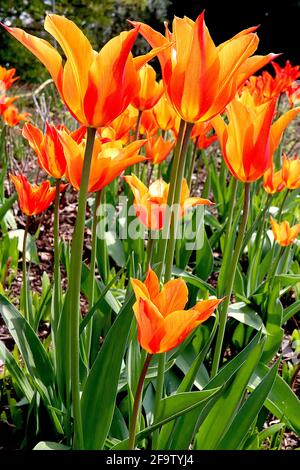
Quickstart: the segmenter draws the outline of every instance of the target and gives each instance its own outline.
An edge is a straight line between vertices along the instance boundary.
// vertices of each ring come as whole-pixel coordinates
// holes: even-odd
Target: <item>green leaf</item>
[[[70,450],[70,447],[67,446],[59,443],[48,441],[41,441],[32,449],[41,451],[52,450],[57,451],[61,450],[63,451]]]
[[[105,237],[108,253],[119,267],[124,267],[126,263],[126,259],[125,254],[121,240],[118,238],[114,232],[108,231],[109,232],[105,232]]]
[[[300,402],[287,383],[277,374],[272,390],[271,390],[265,403],[270,412],[283,422],[298,435],[300,435]],[[254,372],[249,384],[250,389],[254,389],[263,379],[270,369],[265,364],[259,363]]]
[[[297,300],[290,305],[284,309],[283,313],[282,324],[283,325],[291,318],[295,315],[300,312],[300,299],[298,300]]]
[[[28,401],[30,403],[34,395],[34,391],[28,380],[26,376],[18,364],[14,357],[7,349],[2,341],[0,341],[0,358],[1,358],[12,377],[16,382],[18,386]]]
[[[160,405],[160,413],[156,422],[152,425],[146,428],[137,434],[137,443],[158,428],[170,421],[188,412],[211,399],[219,390],[219,388],[211,389],[211,390],[195,392],[190,392],[173,395],[170,396],[161,400]],[[115,446],[112,450],[124,450],[128,449],[128,438]]]
[[[11,208],[14,203],[17,199],[17,193],[14,193],[14,194],[4,201],[0,208],[0,221],[2,220],[5,215]]]
[[[32,328],[22,315],[19,312],[4,296],[0,295],[0,311],[8,329],[19,349],[25,363],[28,371],[37,389],[45,399],[46,396],[51,402],[51,397],[53,392],[54,380],[54,374],[53,367],[47,354],[42,344]]]
[[[237,302],[237,303],[229,305],[228,316],[235,319],[240,322],[253,328],[256,330],[261,330],[265,335],[267,332],[261,318],[256,311],[252,309],[249,305],[247,305],[243,302]]]
[[[288,286],[290,287],[300,282],[300,274],[281,274],[275,276],[275,280],[281,281],[280,282],[280,286],[283,287]]]
[[[262,359],[262,362],[268,363],[274,356],[277,352],[281,344],[283,336],[283,331],[281,327],[282,324],[283,308],[279,298],[280,296],[280,286],[278,280],[274,284],[271,291],[269,294],[267,308],[267,314],[266,327],[268,335]]]
[[[212,286],[196,276],[187,272],[187,271],[181,269],[174,266],[172,268],[172,273],[173,275],[181,278],[187,283],[195,286],[199,288],[204,288],[208,290],[212,295],[216,295],[216,291],[215,290]]]
[[[209,412],[204,419],[196,436],[195,441],[195,449],[200,450],[211,450],[216,449],[232,423],[243,398],[247,386],[251,376],[261,356],[263,348],[263,341],[256,345],[248,356],[247,359],[238,371],[230,384],[226,386]]]
[[[35,241],[33,237],[29,234],[27,235],[26,246],[26,260],[32,262],[36,264],[39,264],[39,260]],[[12,230],[8,232],[8,235],[10,239],[17,238],[18,240],[18,249],[22,254],[23,248],[23,243],[24,235],[25,231],[22,229],[18,229],[16,230]]]
[[[246,438],[248,433],[263,405],[274,383],[277,373],[279,362],[279,360],[269,371],[260,383],[254,390],[249,397],[244,403],[234,418],[230,427],[217,447],[218,450],[235,450],[239,448]]]
[[[92,450],[97,450],[103,448],[104,443],[110,428],[114,412],[120,372],[122,362],[133,316],[132,308],[133,302],[133,296],[131,296],[121,309],[116,320],[110,329],[107,335],[90,372],[83,390],[81,401],[84,442],[85,449]]]
[[[194,249],[200,249],[200,245],[202,248],[204,241],[204,206],[197,206],[190,220],[185,228],[181,242],[180,247],[180,254],[178,266],[184,270],[187,265]],[[195,227],[196,223],[198,225]]]
[[[204,235],[203,244],[201,248],[196,251],[196,267],[195,269],[197,276],[204,280],[207,280],[212,272],[214,263],[213,253],[208,239],[204,229]]]

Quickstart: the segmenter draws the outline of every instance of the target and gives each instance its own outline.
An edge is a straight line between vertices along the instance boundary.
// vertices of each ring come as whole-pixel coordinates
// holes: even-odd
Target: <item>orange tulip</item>
[[[286,90],[286,94],[289,102],[290,107],[292,107],[299,103],[300,101],[300,84],[299,86],[297,82],[295,82]]]
[[[165,141],[162,137],[158,135],[152,137],[148,136],[148,139],[145,146],[146,153],[146,157],[150,160],[152,164],[158,164],[165,160],[168,156],[174,147],[175,143],[168,140]]]
[[[244,182],[250,182],[255,181],[262,177],[271,164],[273,154],[280,142],[284,130],[290,122],[300,111],[300,107],[291,109],[280,117],[276,122],[272,124],[276,101],[276,97],[260,105],[256,105],[253,97],[248,90],[244,90],[242,94],[234,99],[227,107],[227,114],[230,124],[226,124],[220,115],[212,119],[212,123],[218,136],[219,141],[225,162],[234,177]]]
[[[156,81],[156,72],[149,64],[145,64],[138,72],[139,84],[139,88],[136,94],[132,98],[131,102],[134,107],[140,111],[148,110],[152,108],[157,102],[160,98],[163,92],[163,86],[162,82],[158,83]]]
[[[16,70],[15,68],[10,69],[6,69],[5,67],[0,66],[0,91],[5,91],[9,89],[15,81],[19,79],[19,77],[14,77]]]
[[[89,181],[88,188],[88,192],[97,192],[102,189],[110,183],[128,167],[134,164],[144,161],[145,157],[138,155],[138,152],[145,142],[145,140],[136,141],[123,148],[122,141],[112,141],[108,139],[102,139],[96,138],[94,144]],[[81,177],[84,157],[85,145],[85,138],[78,143],[63,129],[59,134],[63,149],[66,161],[66,168],[65,177],[76,190],[80,190]]]
[[[275,97],[278,97],[282,93],[288,91],[296,79],[300,77],[300,73],[299,66],[292,67],[288,60],[286,64],[282,69],[276,62],[271,62],[275,71],[275,77],[272,77],[266,70],[259,76],[254,76],[250,77],[246,85],[249,91],[253,96],[257,105],[262,104]]]
[[[4,94],[0,94],[0,115],[3,115],[4,111],[6,111],[8,107],[12,105],[12,103],[18,98],[16,97],[8,97]]]
[[[126,110],[110,123],[109,127],[103,127],[98,129],[98,133],[99,133],[101,137],[106,137],[112,140],[121,140],[124,145],[128,143],[130,139],[130,131],[134,130],[136,125],[137,113],[135,109],[130,105]]]
[[[66,58],[64,67],[62,57],[56,49],[47,41],[28,34],[21,29],[4,26],[6,30],[10,33],[34,54],[44,65],[48,70],[62,98],[72,115],[83,125],[93,127],[98,127],[106,125],[126,109],[132,98],[136,94],[138,87],[138,79],[137,72],[145,63],[155,56],[160,49],[154,50],[143,56],[132,59],[131,49],[138,33],[137,27],[128,32],[124,32],[112,39],[98,52],[94,51],[88,39],[73,22],[62,16],[52,14],[46,16],[44,27],[55,39],[61,47]]]
[[[164,225],[166,212],[168,208],[167,202],[168,200],[169,184],[161,179],[154,181],[148,188],[134,175],[129,176],[124,176],[124,178],[131,188],[134,195],[134,207],[138,218],[139,218],[143,225],[152,230],[161,230]],[[181,192],[180,207],[180,218],[184,215],[189,208],[199,205],[211,205],[213,204],[210,200],[194,197],[189,197],[189,189],[186,180],[183,179]]]
[[[164,93],[156,104],[153,108],[153,114],[158,127],[162,130],[165,131],[173,129],[175,127],[178,116],[176,112],[173,107]]]
[[[300,158],[296,155],[291,159],[287,159],[286,155],[284,153],[282,161],[282,178],[286,187],[291,190],[300,188]]]
[[[5,124],[12,127],[18,124],[22,121],[27,121],[30,115],[28,112],[23,113],[19,113],[18,109],[15,105],[10,105],[4,110],[3,115],[3,119]]]
[[[156,121],[154,117],[153,111],[151,108],[150,110],[143,111],[141,120],[140,133],[142,134],[146,134],[151,136],[158,133],[158,127]]]
[[[144,283],[137,279],[131,279],[136,299],[133,309],[138,325],[138,340],[142,348],[146,350],[149,354],[154,354],[166,352],[176,347],[189,335],[192,330],[205,321],[212,315],[222,299],[211,299],[198,302],[192,309],[184,310],[186,304],[188,300],[188,290],[185,282],[181,279],[171,280],[164,285],[161,290],[158,278],[154,272],[149,268],[146,279]]]
[[[51,176],[57,179],[61,179],[64,175],[66,168],[66,163],[62,145],[58,133],[59,130],[64,129],[78,144],[82,140],[86,132],[86,128],[82,127],[70,133],[64,126],[52,126],[46,122],[46,131],[44,135],[41,130],[29,123],[26,123],[23,128],[22,133],[23,137],[28,140],[30,145],[37,155],[39,165]]]
[[[277,223],[271,216],[270,221],[271,221],[271,225],[274,236],[275,239],[280,246],[289,246],[298,236],[300,232],[300,224],[297,224],[292,227],[290,227],[289,222],[285,220],[281,223]]]
[[[282,178],[282,170],[280,170],[274,173],[274,165],[272,164],[268,170],[264,173],[263,178],[263,187],[265,191],[269,194],[274,194],[274,193],[282,191],[285,187],[285,185]]]
[[[36,215],[42,212],[47,209],[54,200],[56,191],[55,187],[50,187],[50,181],[45,181],[38,185],[31,185],[27,179],[25,175],[14,175],[10,174],[10,178],[14,184],[18,195],[19,203],[21,211],[28,216]],[[61,185],[60,190],[62,191],[66,185]]]
[[[204,12],[194,21],[186,17],[182,18],[175,17],[173,21],[173,35],[166,27],[166,37],[154,30],[148,25],[137,22],[132,22],[134,26],[140,25],[139,31],[152,47],[163,46],[172,40],[172,47],[161,51],[158,55],[161,65],[164,84],[166,92],[172,104],[180,116],[187,122],[205,121],[222,112],[248,77],[275,57],[274,53],[267,56],[251,56],[257,48],[259,40],[255,32],[255,27],[244,30],[229,40],[216,47],[204,22]]]
[[[197,140],[197,147],[200,149],[205,149],[209,147],[213,142],[217,140],[217,136],[216,134],[208,136],[207,134],[212,130],[212,125],[211,121],[204,122],[199,122],[194,124],[191,134],[191,138]]]

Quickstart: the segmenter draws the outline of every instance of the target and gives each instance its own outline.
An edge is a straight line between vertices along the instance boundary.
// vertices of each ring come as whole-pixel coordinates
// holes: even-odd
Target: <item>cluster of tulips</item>
[[[160,415],[166,365],[166,353],[181,344],[195,328],[216,313],[219,321],[211,371],[212,378],[218,374],[234,281],[247,227],[252,185],[260,180],[267,195],[261,225],[265,226],[266,211],[274,195],[284,190],[288,193],[300,187],[300,158],[283,155],[281,168],[275,165],[274,154],[279,151],[284,130],[300,111],[295,105],[300,94],[297,80],[300,76],[299,67],[292,67],[289,62],[282,68],[274,62],[275,54],[260,56],[253,55],[259,44],[255,27],[242,31],[219,46],[215,45],[206,26],[203,13],[195,20],[174,18],[172,32],[166,27],[165,36],[140,22],[131,22],[132,29],[113,38],[97,53],[75,24],[64,17],[50,14],[45,18],[45,28],[61,46],[64,57],[48,42],[17,28],[5,26],[6,30],[38,58],[48,70],[63,102],[80,126],[71,132],[64,124],[47,124],[44,132],[29,122],[24,123],[22,133],[37,156],[38,164],[56,183],[55,187],[47,180],[38,185],[31,184],[23,173],[9,175],[17,190],[21,211],[29,218],[46,210],[53,201],[55,206],[54,231],[54,280],[51,331],[55,367],[64,369],[66,375],[63,390],[67,412],[66,425],[69,441],[75,449],[93,448],[92,439],[100,441],[101,429],[94,436],[86,437],[87,410],[92,398],[82,391],[83,383],[95,375],[90,357],[92,322],[85,321],[84,339],[82,344],[80,300],[85,219],[88,193],[95,193],[88,295],[89,311],[96,309],[96,262],[98,209],[104,189],[126,170],[122,183],[131,187],[136,215],[149,232],[164,230],[164,236],[158,240],[158,263],[153,263],[151,235],[148,240],[148,260],[140,279],[133,275],[130,282],[135,298],[133,309],[138,328],[138,340],[145,353],[133,403],[128,442],[129,449],[135,448],[144,380],[153,355],[159,354],[154,419]],[[221,272],[227,283],[218,292],[218,296],[196,301],[195,305],[188,308],[188,290],[184,279],[172,279],[178,225],[189,209],[201,205],[214,207],[210,199],[190,196],[192,176],[198,149],[205,149],[218,139],[224,161],[232,175],[230,184],[231,200],[225,228],[228,234],[233,232],[235,207],[239,182],[244,186],[242,215],[237,236],[227,241]],[[59,200],[67,182],[79,193],[77,215],[72,241],[67,292],[62,292],[60,268]],[[281,221],[281,211],[276,219],[270,218],[275,241],[284,248],[293,243],[300,232],[300,224],[290,226],[287,220]],[[35,323],[29,305],[25,254],[23,258],[24,317],[31,326]],[[147,54],[133,58],[131,50],[138,34],[142,35],[152,48]],[[7,89],[15,81],[14,70],[6,71],[1,67],[0,79]],[[291,109],[278,117],[278,100],[283,93],[287,93]],[[64,359],[56,349],[63,323],[67,332]],[[252,75],[271,61],[275,69],[275,78],[265,71],[260,77]],[[155,57],[160,61],[162,81],[157,82],[155,69],[148,62]],[[171,167],[167,182],[162,179],[162,165],[170,161]],[[256,236],[257,249],[261,253],[264,237],[261,229]],[[10,103],[2,114],[8,124],[14,106]],[[87,371],[83,382],[80,368],[83,360]],[[193,143],[193,155],[188,158],[188,150],[191,139]],[[10,100],[2,95],[0,110]],[[16,114],[15,118],[27,120],[27,116]],[[24,248],[29,225],[28,221],[26,228]],[[158,439],[154,431],[154,443]]]
[[[16,69],[7,69],[4,67],[0,66],[0,115],[2,117],[4,124],[12,127],[17,125],[22,121],[27,121],[29,117],[29,112],[20,113],[17,107],[12,103],[19,97],[15,96],[8,96],[7,92],[11,87],[15,81],[20,77],[15,77]]]

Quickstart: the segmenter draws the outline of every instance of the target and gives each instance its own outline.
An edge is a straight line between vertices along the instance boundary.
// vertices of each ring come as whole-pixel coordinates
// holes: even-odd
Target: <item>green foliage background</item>
[[[0,2],[0,20],[6,24],[25,29],[29,33],[44,38],[53,43],[53,39],[43,28],[43,22],[46,13],[55,13],[63,15],[72,20],[82,29],[91,42],[95,50],[99,50],[107,40],[121,31],[128,28],[127,19],[141,20],[153,24],[163,21],[167,16],[167,8],[170,3],[169,0],[96,0],[92,1],[88,0],[9,0]],[[48,73],[35,57],[1,28],[0,33],[0,65],[15,67],[23,82],[40,82],[48,78]],[[139,52],[144,52],[146,45],[140,37],[136,46]]]

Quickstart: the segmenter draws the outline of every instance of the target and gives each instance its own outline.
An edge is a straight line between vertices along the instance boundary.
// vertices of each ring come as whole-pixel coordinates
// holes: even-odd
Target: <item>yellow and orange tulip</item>
[[[216,47],[209,33],[204,20],[204,12],[194,21],[186,17],[182,18],[175,17],[173,21],[173,34],[166,27],[166,36],[164,36],[147,25],[139,22],[131,22],[135,26],[140,26],[140,32],[152,47],[160,47],[172,42],[172,47],[161,51],[158,55],[161,65],[165,89],[170,101],[183,120],[190,122],[205,121],[222,112],[226,106],[233,98],[238,90],[244,83],[249,76],[265,65],[276,56],[272,54],[265,56],[251,56],[257,48],[259,40],[255,33],[256,27],[244,30],[229,40]]]
[[[66,163],[63,148],[59,136],[58,131],[63,129],[78,143],[80,143],[86,132],[86,128],[82,127],[70,133],[64,126],[53,126],[46,122],[46,130],[44,135],[40,129],[39,129],[30,123],[26,123],[23,128],[22,133],[23,137],[28,141],[31,147],[37,155],[39,164],[52,178],[60,179],[64,176],[66,168]]]
[[[286,187],[287,188],[291,190],[300,188],[300,160],[299,156],[295,155],[293,158],[289,159],[287,158],[285,154],[284,153],[282,160],[282,178],[284,183]]]
[[[30,184],[25,175],[14,175],[10,174],[10,178],[14,185],[18,194],[18,198],[21,211],[28,216],[36,215],[46,210],[55,199],[56,189],[55,187],[50,187],[50,181],[45,181],[38,185],[34,185]],[[66,185],[61,185],[60,190],[64,189]]]
[[[20,113],[19,112],[18,108],[14,105],[9,105],[3,112],[3,120],[5,124],[11,127],[15,126],[21,122],[22,121],[26,121],[28,120],[30,115],[28,112]]]
[[[132,97],[131,103],[134,107],[140,111],[150,110],[157,102],[160,98],[163,92],[163,86],[162,82],[156,82],[156,72],[149,64],[145,64],[138,72],[139,89],[136,94]]]
[[[260,105],[256,105],[253,96],[245,89],[242,94],[238,96],[227,106],[226,110],[229,121],[227,125],[221,116],[217,116],[211,120],[217,134],[225,162],[233,176],[243,182],[252,182],[260,179],[271,165],[273,153],[279,145],[284,130],[290,122],[300,111],[300,107],[291,109],[272,124],[276,102],[276,97]]]
[[[176,347],[189,335],[192,330],[205,321],[212,315],[222,299],[211,299],[198,302],[192,309],[184,310],[188,299],[188,290],[185,282],[181,279],[171,280],[164,285],[161,290],[157,275],[149,268],[146,279],[144,283],[137,279],[131,279],[131,283],[133,287],[136,299],[133,309],[138,325],[138,339],[141,347],[149,353],[154,354],[166,352]]]
[[[147,159],[151,161],[152,164],[158,164],[165,160],[168,156],[174,147],[176,143],[169,140],[165,141],[162,137],[158,135],[154,136],[148,138],[145,146],[146,154]]]
[[[126,109],[138,89],[138,71],[143,65],[157,54],[161,49],[153,50],[143,56],[132,59],[131,49],[138,33],[138,26],[128,32],[123,32],[106,43],[99,52],[94,51],[88,39],[73,22],[62,16],[52,14],[46,16],[44,26],[46,31],[50,33],[60,45],[67,59],[63,67],[63,58],[59,53],[49,42],[29,34],[21,29],[4,26],[6,30],[32,52],[43,64],[48,70],[62,98],[72,115],[83,125],[97,128],[106,125],[113,120]]]
[[[164,227],[166,212],[168,209],[167,200],[168,202],[169,184],[161,179],[154,181],[148,188],[134,175],[126,176],[124,178],[131,188],[134,195],[134,207],[138,218],[139,218],[143,225],[152,230],[160,230]],[[213,204],[210,200],[194,197],[189,197],[189,189],[186,180],[183,179],[181,192],[180,205],[180,218],[184,215],[189,208],[199,205],[211,205]]]
[[[272,164],[263,175],[263,187],[265,191],[269,194],[274,194],[281,191],[285,188],[285,184],[282,177],[282,170],[280,170],[276,172],[274,172],[274,165]]]
[[[270,219],[271,223],[271,225],[274,237],[277,243],[281,246],[289,246],[298,236],[300,232],[300,224],[297,224],[291,227],[290,226],[289,222],[285,220],[284,222],[278,223],[271,217]]]
[[[0,66],[0,91],[4,92],[5,91],[9,89],[15,81],[19,79],[19,77],[15,77],[16,69],[14,68],[10,69],[6,69],[5,67]]]
[[[121,141],[115,141],[107,139],[102,139],[96,138],[94,144],[89,181],[88,188],[88,192],[98,192],[110,183],[128,167],[134,164],[144,161],[145,157],[140,156],[138,153],[141,147],[145,144],[145,140],[136,141],[124,147]],[[66,161],[66,166],[65,177],[76,190],[80,190],[80,186],[86,142],[83,138],[79,144],[64,130],[60,130],[59,134],[63,149]]]
[[[164,93],[156,104],[153,108],[153,114],[158,127],[159,128],[164,131],[171,130],[178,127],[177,125],[178,115],[169,101],[165,93]]]

